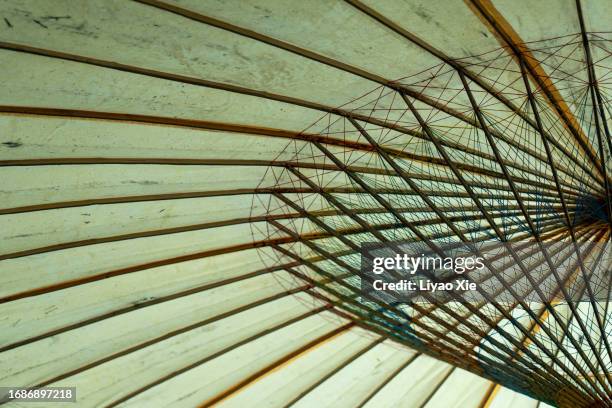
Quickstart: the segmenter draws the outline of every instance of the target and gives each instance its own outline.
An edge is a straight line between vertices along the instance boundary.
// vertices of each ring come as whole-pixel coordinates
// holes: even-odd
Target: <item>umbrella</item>
[[[1,6],[0,59],[4,79],[0,99],[2,275],[2,387],[74,386],[82,406],[148,405],[393,406],[606,406],[610,401],[610,193],[609,81],[610,61],[609,5],[602,1],[489,2],[348,1],[291,2],[140,1],[70,2],[3,2]],[[391,248],[398,242],[420,243],[424,252],[443,254],[448,245],[467,245],[472,252],[486,251],[491,241],[502,245],[486,261],[476,298],[461,293],[443,301],[381,301],[363,292],[362,248],[370,243]]]

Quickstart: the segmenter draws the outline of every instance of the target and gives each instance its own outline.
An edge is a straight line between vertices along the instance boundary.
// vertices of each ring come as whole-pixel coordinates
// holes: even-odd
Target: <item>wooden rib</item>
[[[316,103],[282,95],[274,94],[243,87],[186,76],[164,72],[87,57],[17,44],[0,42],[0,48],[39,55],[63,59],[134,73],[175,81],[217,89],[274,100],[345,117],[351,117],[375,125],[390,129],[425,140],[425,135],[406,127],[369,116],[343,110]],[[448,140],[441,140],[442,144],[470,155],[474,155],[489,160],[496,160],[491,155]],[[538,153],[516,143],[496,131],[496,136],[516,148],[538,159],[542,159]],[[401,157],[413,156],[410,159],[418,159],[418,155],[408,154],[402,150],[387,149],[391,152],[399,153]],[[511,165],[529,173],[538,173],[533,170],[519,164]],[[422,101],[422,96],[407,89],[403,91]],[[572,178],[577,176],[561,168],[560,170]],[[138,115],[128,114],[128,116],[142,117],[147,115]],[[20,109],[13,106],[6,109]],[[474,122],[473,126],[478,127],[478,123]],[[50,109],[48,108],[34,108],[38,109]]]
[[[4,345],[0,349],[0,353],[13,349],[53,336],[72,330],[86,326],[100,321],[147,307],[205,291],[256,277],[265,274],[277,272],[285,268],[297,266],[295,261],[290,263],[261,269],[246,273],[242,275],[198,286],[168,295],[134,304],[133,303],[128,306],[95,316],[37,335],[23,339]],[[291,289],[285,293],[292,293],[297,289]]]
[[[37,383],[36,387],[44,387],[98,366],[104,363],[132,353],[159,342],[215,322],[261,305],[289,296],[305,291],[311,287],[308,285],[304,285],[292,290],[281,292],[236,308],[229,310],[218,315],[163,334],[109,355],[88,363],[80,367],[60,374]],[[45,336],[32,341],[37,341],[57,334],[58,333],[50,333]],[[68,329],[71,330],[83,326],[83,324]],[[89,321],[84,324],[90,324],[94,322]],[[112,316],[104,316],[107,318]],[[1,351],[5,351],[4,347]]]
[[[270,365],[260,370],[242,381],[203,403],[199,407],[209,407],[229,398],[240,391],[258,381],[264,377],[290,363],[296,359],[320,347],[324,344],[329,342],[350,329],[355,325],[352,321],[314,340],[276,361]]]
[[[167,158],[160,158],[156,157],[146,158],[111,157],[67,157],[65,158],[47,158],[0,160],[0,167],[17,166],[42,166],[87,165],[128,164],[166,165],[184,166],[189,165],[212,166],[234,166],[293,167],[333,171],[342,171],[336,165],[319,162],[272,160],[226,159]],[[513,177],[513,181],[517,184],[537,187],[542,190],[533,191],[518,187],[518,192],[531,193],[536,193],[542,196],[554,197],[559,193],[548,184],[521,177]],[[457,163],[458,168],[467,172],[495,179],[504,179],[504,174],[494,170],[483,168],[468,164]],[[346,168],[358,173],[397,176],[395,172],[385,168],[357,166],[350,165]],[[459,184],[453,177],[432,176],[427,174],[405,172],[413,179],[432,181],[453,184]],[[503,191],[513,191],[505,185],[484,182],[473,182],[472,186]],[[443,160],[422,156],[417,160],[410,160],[431,164],[447,166]],[[566,195],[579,196],[576,191],[563,189]],[[513,167],[506,162],[505,167]],[[544,194],[543,190],[550,191]]]
[[[392,372],[373,390],[362,400],[356,408],[362,408],[375,396],[380,392],[394,379],[405,369],[421,355],[420,353],[416,353],[400,366]]]
[[[500,92],[497,91],[479,78],[478,75],[468,70],[458,61],[452,59],[440,50],[434,47],[415,35],[394,22],[390,19],[374,10],[358,0],[344,0],[348,3],[388,28],[402,36],[412,43],[417,45],[424,50],[463,74],[478,85],[503,104],[514,112],[533,128],[537,130],[535,122],[525,114],[510,100]],[[542,135],[550,140],[548,141],[561,151],[595,180],[599,183],[603,183],[603,175],[601,167],[595,166],[598,173],[593,173],[591,169],[578,160],[562,145],[553,137],[545,133]],[[547,158],[542,158],[538,155],[536,158],[545,162]]]
[[[218,357],[230,351],[266,335],[274,332],[313,315],[321,312],[327,308],[321,308],[306,313],[269,329],[263,331],[231,345],[211,355],[190,364],[164,376],[156,380],[115,400],[106,405],[105,408],[109,408],[114,407],[130,399],[143,392],[168,380],[186,372]],[[307,346],[318,340],[324,341],[326,336],[330,337],[343,330],[346,325],[331,331],[307,344]]]
[[[143,123],[221,131],[278,137],[314,143],[318,142],[327,145],[348,148],[352,150],[372,152],[376,150],[371,144],[364,143],[304,132],[295,132],[279,129],[266,128],[255,126],[231,124],[227,123],[136,114],[129,114],[109,112],[65,109],[0,105],[0,112],[22,115],[51,116],[97,120],[102,120]],[[445,161],[439,158],[410,153],[400,149],[396,149],[380,146],[388,153],[395,157],[412,161],[443,166],[447,165]],[[499,172],[466,163],[458,163],[457,166],[464,170],[497,178],[504,177]],[[455,143],[441,141],[442,145],[457,149],[493,162],[497,159],[493,155],[474,150],[465,151],[466,147],[460,147]],[[545,175],[518,163],[508,163],[508,166],[538,177],[549,177]],[[577,176],[560,169],[570,178],[583,183]],[[562,182],[568,188],[567,192],[571,194],[574,188],[570,183]],[[528,179],[520,179],[523,183],[534,184]],[[11,162],[17,164],[21,161],[7,161],[8,166]],[[40,159],[53,161],[57,159]],[[112,160],[110,159],[98,158],[101,160]],[[549,189],[546,185],[542,188]],[[147,160],[145,159],[132,159],[136,160]]]
[[[311,188],[263,188],[185,192],[131,196],[97,198],[60,202],[46,203],[10,208],[0,209],[0,215],[46,210],[105,204],[111,204],[135,202],[157,201],[178,199],[212,197],[248,194],[266,194],[281,193],[286,194],[299,193],[312,194],[318,191]],[[333,187],[324,189],[325,192],[339,194],[366,194],[365,190],[351,187]],[[379,194],[415,195],[416,193],[408,189],[381,188],[372,190]],[[430,196],[464,198],[470,197],[467,193],[443,192],[435,192],[429,191]],[[496,194],[483,194],[476,194],[476,197],[486,199],[502,199],[507,200],[512,198],[508,195]],[[557,201],[552,199],[538,199],[542,203],[551,203],[557,205]]]
[[[295,255],[295,259],[307,264],[310,268],[321,274],[326,275],[326,272],[308,262],[302,258],[296,256],[296,255],[277,246],[273,247],[287,256],[294,257]],[[495,307],[503,314],[520,330],[528,335],[530,333],[526,333],[524,327],[517,325],[515,321],[508,314],[506,310],[502,308],[498,305]],[[350,215],[350,211],[347,212],[343,205],[340,203],[338,203],[336,199],[326,194],[326,199],[331,202],[343,211]],[[370,228],[367,230],[377,237],[381,241],[385,242],[388,240],[386,238],[381,236],[379,232]],[[538,347],[543,351],[548,354],[549,353],[548,349],[542,347],[536,339],[532,339],[534,343],[538,343]],[[559,362],[557,364],[565,371],[569,374],[571,374],[571,372],[563,363]],[[593,391],[581,383],[579,385],[584,388],[587,393],[591,393]],[[576,365],[575,360],[571,356],[567,356],[575,366]],[[508,287],[502,279],[502,283],[507,290],[511,291],[511,288]],[[419,235],[418,230],[411,229],[418,238]],[[516,339],[509,337],[510,342]],[[291,169],[295,172],[299,175],[296,169]],[[579,366],[577,367],[580,371],[583,368]],[[515,259],[520,263],[520,262],[515,255]],[[543,330],[548,331],[544,326]],[[355,221],[359,222],[359,219],[355,219]],[[390,209],[391,213],[395,210]],[[364,228],[367,228],[367,225],[364,225]],[[523,301],[517,298],[519,302]],[[316,188],[316,186],[314,185],[311,187]],[[308,181],[307,179],[303,179],[304,181]],[[385,205],[385,208],[389,208],[389,207]],[[443,326],[445,322],[441,322]],[[406,224],[404,221],[403,223],[405,226]],[[598,388],[597,391],[601,391]],[[516,298],[516,295],[513,296]],[[418,321],[415,323],[419,323]],[[496,330],[500,330],[499,328]]]
[[[581,271],[577,261],[574,266],[574,271],[568,278],[564,285],[568,286],[578,278],[577,274]],[[543,308],[539,315],[540,320],[545,321],[549,318],[549,312],[547,309]],[[534,322],[529,328],[530,333],[536,334],[540,331],[541,327]],[[607,230],[602,228],[599,233],[599,235],[596,240],[600,239],[603,235],[609,235]],[[531,342],[528,338],[524,337],[521,342],[526,346],[529,346]],[[594,244],[590,244],[592,245],[587,249],[586,258],[590,255],[594,247]],[[554,300],[550,302],[555,306],[563,302]],[[558,288],[555,292],[555,296],[552,296],[553,300],[560,291]],[[517,358],[521,355],[520,351],[516,349]],[[564,261],[571,256],[571,253],[566,256],[565,257]],[[586,291],[586,286],[583,286],[582,292]],[[603,255],[603,251],[601,251],[599,256]]]
[[[274,246],[278,251],[308,266],[312,269],[320,274],[327,276],[328,274],[310,262],[296,255],[277,246]],[[453,357],[449,360],[447,355],[446,360],[449,361],[454,362],[458,365],[472,371],[475,371],[479,374],[483,374],[474,367],[476,366],[470,366],[469,364],[456,362],[456,361]],[[446,321],[438,319],[434,314],[430,317],[433,319],[444,327],[454,331],[456,328],[448,325]],[[343,296],[332,289],[327,289],[328,292],[333,293],[341,298]],[[521,345],[512,337],[507,337],[514,345]],[[563,363],[557,363],[566,372],[570,373]],[[579,385],[584,388],[587,393],[591,393],[591,390],[587,388],[581,383]],[[465,344],[463,344],[456,350],[465,350]],[[501,334],[506,333],[497,326],[496,328]],[[304,276],[303,279],[308,282],[311,282],[310,278]],[[431,327],[425,326],[426,331],[432,332]],[[505,313],[507,318],[511,319],[503,309],[500,309],[500,312]],[[414,323],[420,326],[423,323],[419,321],[414,321]],[[443,336],[443,334],[439,333],[434,329],[433,331],[437,333],[438,337]],[[452,344],[455,342],[451,339],[447,339],[447,342]],[[453,317],[454,313],[452,310],[447,312]],[[458,331],[459,336],[463,337],[466,335]],[[469,357],[464,353],[460,353],[465,358]],[[479,332],[477,328],[473,327],[472,330]],[[564,377],[559,377],[562,381],[566,381]],[[537,357],[533,355],[534,360],[538,361]],[[496,354],[497,353],[494,349],[492,353]],[[528,349],[525,353],[531,353]],[[522,329],[522,326],[518,326],[519,329]],[[548,349],[541,349],[546,352]],[[478,367],[481,367],[481,364],[477,364]],[[469,342],[469,338],[464,339]],[[386,318],[383,314],[383,319],[387,319]],[[537,342],[534,338],[534,343],[538,343]],[[413,307],[418,308],[415,304]],[[342,285],[342,281],[338,283]],[[483,332],[482,336],[486,336]],[[478,315],[477,310],[475,313]],[[482,345],[487,349],[489,348]],[[357,306],[361,306],[358,303]],[[432,345],[428,346],[432,348]],[[441,307],[445,309],[447,308]],[[472,309],[468,307],[468,309]]]
[[[357,359],[384,341],[387,337],[381,336],[381,337],[362,348],[344,360],[340,362],[340,364],[320,377],[313,383],[300,392],[282,407],[284,408],[288,408],[292,406],[319,386],[340,371]]]
[[[24,206],[0,209],[0,215],[59,209],[94,205],[109,204],[115,204],[135,202],[160,201],[179,199],[199,198],[238,195],[267,194],[271,194],[273,191],[269,189],[236,189],[232,190],[219,190],[171,193],[130,196],[96,198],[59,202],[37,204]],[[295,192],[302,192],[304,190],[294,189]]]
[[[257,241],[247,244],[243,244],[185,255],[117,269],[99,274],[62,282],[13,294],[0,298],[0,304],[17,300],[28,297],[41,295],[50,292],[89,283],[108,278],[161,266],[228,253],[235,252],[247,249],[259,248],[272,245],[291,243],[295,242],[294,238],[288,237],[269,240]],[[327,233],[318,233],[314,232],[300,236],[300,240],[309,240],[332,237],[335,234]],[[351,229],[334,231],[337,234],[347,235],[365,232],[363,228],[356,227]],[[402,223],[393,223],[377,225],[378,230],[383,231],[389,229],[403,228]],[[554,216],[541,225],[555,229],[555,218]],[[477,228],[467,229],[463,232],[475,232],[487,230],[482,226]],[[439,234],[432,238],[444,238],[450,234]]]
[[[65,242],[8,253],[0,254],[0,261],[61,250],[105,243],[164,235],[221,227],[259,222],[298,218],[302,216],[298,213],[255,216],[219,221],[153,230],[142,231],[116,235]],[[480,220],[485,217],[480,214],[447,217],[450,220],[455,222]],[[445,221],[437,217],[413,222],[418,226],[424,226],[441,224]],[[315,216],[320,217],[342,215],[342,213],[337,211],[318,211],[311,213]],[[385,209],[367,210],[361,209],[354,212],[358,214],[368,214],[385,213]],[[503,216],[516,216],[521,213],[514,211],[507,211],[503,208],[503,214],[495,215],[494,218],[499,218]],[[399,213],[415,212],[414,208],[397,208]],[[543,214],[535,210],[530,210],[529,214]],[[372,224],[383,228],[386,224]]]
[[[65,281],[40,288],[33,289],[18,293],[6,296],[0,299],[0,304],[28,297],[40,295],[49,292],[84,284],[125,274],[166,265],[214,256],[248,249],[259,248],[267,245],[291,242],[291,238],[286,237],[263,241],[259,241],[209,250],[180,256],[127,267],[117,270],[106,272],[92,276],[88,276],[73,280]]]
[[[567,129],[574,137],[581,149],[599,171],[603,172],[601,164],[592,145],[568,106],[552,81],[526,44],[512,26],[495,7],[490,0],[468,0],[469,7],[500,42],[502,46],[507,45],[515,52],[515,58],[521,58],[526,65],[528,73],[542,91],[550,106],[557,113]]]
[[[477,123],[467,116],[433,100],[400,84],[354,66],[349,65],[325,56],[266,35],[178,6],[158,0],[133,0],[141,3],[169,12],[252,39],[265,43],[301,56],[380,84],[394,90],[406,93],[424,103],[457,118],[466,123],[478,127]],[[433,56],[455,67],[460,63],[456,61],[449,62],[449,58],[422,40],[411,34],[407,38],[428,52]],[[496,132],[496,136],[513,146],[537,158],[538,154],[526,147],[516,144],[514,140],[506,138],[502,133]],[[356,0],[345,0],[351,5],[372,16],[379,14]],[[517,112],[516,107],[502,95],[485,85],[484,88],[497,98]],[[555,140],[551,140],[562,152],[579,166],[583,166],[581,162],[576,162],[575,158],[562,146],[557,144]],[[368,121],[373,118],[351,113],[352,118]],[[584,168],[585,172],[590,175],[596,180],[599,180],[588,168]],[[338,109],[335,113],[344,116],[344,114]],[[473,74],[466,72],[472,79]],[[405,36],[404,32],[399,33]],[[482,82],[478,82],[482,87]]]
[[[419,408],[424,408],[427,404],[439,390],[446,381],[450,376],[456,369],[456,367],[453,367],[449,369],[449,370],[444,376],[441,381],[437,384],[427,397],[419,406]]]
[[[501,387],[500,385],[495,383],[491,383],[487,392],[481,401],[478,407],[479,408],[489,408],[495,398]]]

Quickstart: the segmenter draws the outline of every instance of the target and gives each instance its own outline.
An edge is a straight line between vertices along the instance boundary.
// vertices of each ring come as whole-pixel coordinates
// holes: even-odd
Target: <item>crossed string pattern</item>
[[[288,270],[295,278],[311,284],[316,297],[330,303],[362,325],[429,354],[551,404],[576,407],[612,404],[610,333],[612,314],[608,304],[610,288],[610,157],[612,149],[607,121],[610,117],[609,90],[611,80],[610,33],[579,33],[496,50],[472,57],[448,61],[376,89],[322,117],[285,148],[282,165],[269,168],[276,181],[271,199],[256,204],[265,206],[271,216],[265,232],[270,239],[288,235],[294,240],[289,244],[272,245],[278,257],[267,260]],[[443,303],[404,303],[384,304],[360,292],[360,248],[363,243],[426,242],[432,252],[449,243],[474,243],[492,240],[517,244],[487,262],[486,273],[478,278],[484,293],[477,299],[459,298]]]

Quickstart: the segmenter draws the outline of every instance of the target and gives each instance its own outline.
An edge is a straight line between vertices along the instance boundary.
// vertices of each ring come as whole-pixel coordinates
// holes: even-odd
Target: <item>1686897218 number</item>
[[[45,402],[76,402],[76,387],[55,387],[33,388],[9,387],[0,387],[0,404],[5,402],[12,401]]]

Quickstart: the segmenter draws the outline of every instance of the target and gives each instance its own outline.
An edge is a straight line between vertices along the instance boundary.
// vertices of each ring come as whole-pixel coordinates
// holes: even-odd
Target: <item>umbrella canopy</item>
[[[278,1],[112,0],[102,1],[1,1],[0,6],[0,165],[0,367],[1,386],[75,386],[82,406],[212,406],[346,406],[467,407],[606,406],[611,403],[610,217],[610,14],[610,2],[562,0],[528,1]],[[481,281],[494,283],[479,301],[384,305],[363,295],[359,273],[362,243],[427,242],[431,251],[443,244],[489,241],[529,243],[491,261]]]

